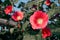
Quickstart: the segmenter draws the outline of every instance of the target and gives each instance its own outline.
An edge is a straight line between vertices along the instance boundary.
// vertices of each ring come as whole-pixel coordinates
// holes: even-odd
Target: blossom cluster
[[[31,26],[33,30],[37,29],[41,29],[42,31],[42,37],[45,38],[49,36],[51,36],[51,32],[49,28],[47,28],[48,20],[49,20],[48,15],[48,14],[42,11],[38,10],[34,12],[33,15],[31,15],[29,19]],[[12,19],[17,22],[21,20],[23,20],[24,16],[24,13],[21,11],[14,11],[14,12],[11,16]],[[10,5],[6,7],[4,11],[6,15],[7,15],[11,14],[13,10],[11,9],[13,8],[12,5]]]

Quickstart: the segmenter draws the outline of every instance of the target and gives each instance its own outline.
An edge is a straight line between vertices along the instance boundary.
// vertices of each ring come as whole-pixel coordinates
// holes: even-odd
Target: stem
[[[18,21],[17,24],[18,28],[20,28],[20,21]]]
[[[40,35],[41,39],[42,40],[42,28],[40,31]]]
[[[49,38],[48,38],[49,40],[51,39]]]
[[[38,40],[38,38],[35,34],[35,40]]]
[[[38,40],[43,40],[42,37],[42,30],[40,30],[39,34],[35,35],[35,39]]]

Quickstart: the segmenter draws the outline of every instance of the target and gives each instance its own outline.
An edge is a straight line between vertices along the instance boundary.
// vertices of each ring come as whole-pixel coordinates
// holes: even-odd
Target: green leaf
[[[25,29],[29,23],[27,20],[23,25],[22,27],[24,28],[21,29],[25,30]]]

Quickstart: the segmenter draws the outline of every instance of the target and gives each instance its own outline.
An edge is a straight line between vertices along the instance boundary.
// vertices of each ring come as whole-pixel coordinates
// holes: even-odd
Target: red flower
[[[47,27],[43,29],[42,30],[42,38],[45,38],[51,36],[51,32],[49,28]]]
[[[6,7],[4,11],[5,11],[6,14],[10,14],[8,13],[12,12],[12,6],[10,5]]]
[[[45,3],[47,6],[50,6],[51,4],[50,0],[46,0]]]
[[[15,21],[18,21],[23,19],[23,12],[19,11],[17,11],[12,15],[12,19]]]
[[[48,15],[44,12],[40,11],[35,11],[37,12],[34,12],[33,16],[32,14],[30,18],[30,22],[31,24],[33,29],[38,29],[45,28],[48,22]]]

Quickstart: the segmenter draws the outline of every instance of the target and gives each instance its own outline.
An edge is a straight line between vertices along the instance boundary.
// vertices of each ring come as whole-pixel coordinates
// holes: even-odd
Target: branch
[[[8,20],[0,18],[0,24],[8,25],[12,26],[16,26],[17,24],[18,23],[11,20],[9,22]]]
[[[39,2],[42,2],[44,0],[36,0],[34,1],[29,2],[24,6],[26,7],[30,7],[34,4],[37,4],[38,6]]]

